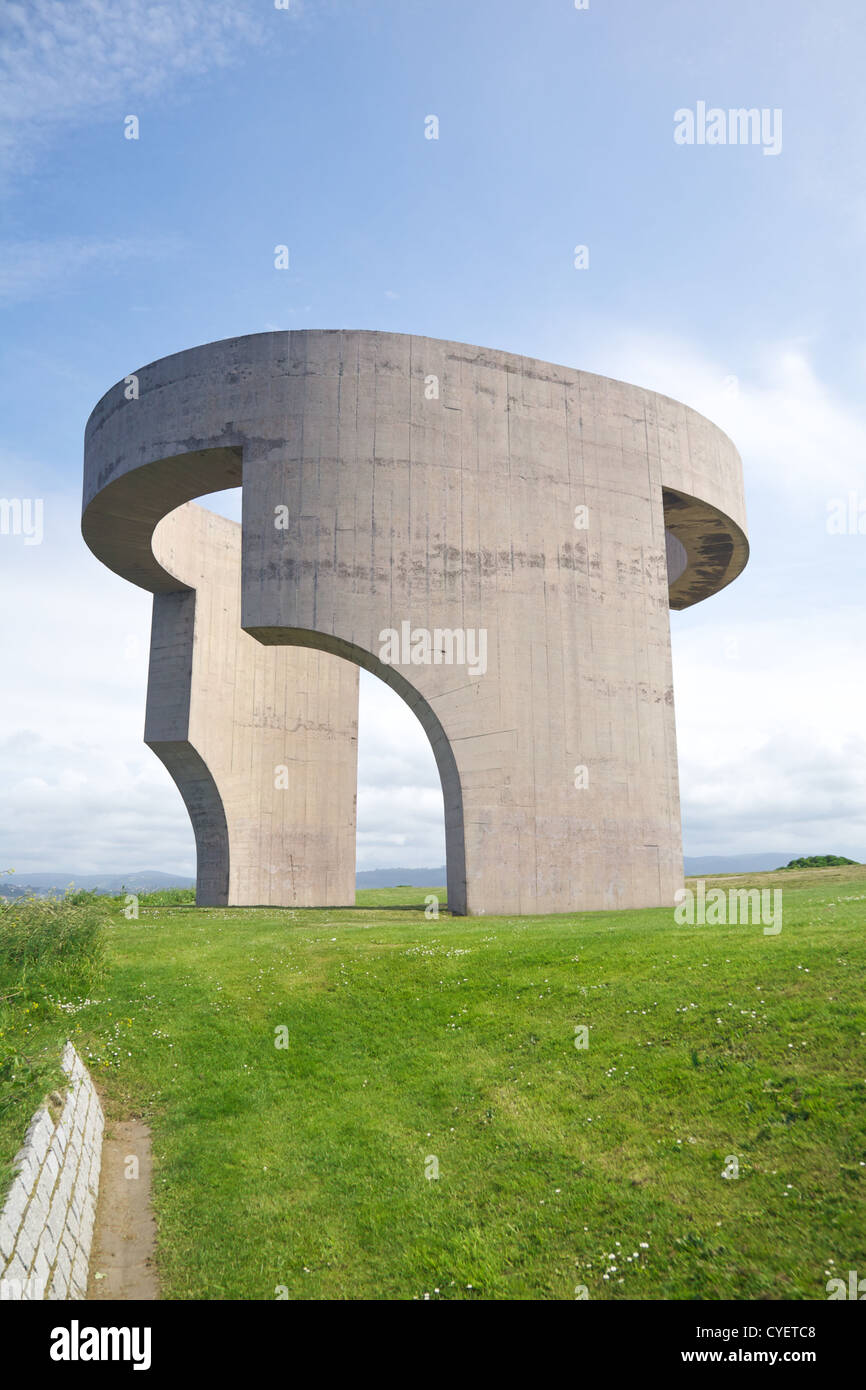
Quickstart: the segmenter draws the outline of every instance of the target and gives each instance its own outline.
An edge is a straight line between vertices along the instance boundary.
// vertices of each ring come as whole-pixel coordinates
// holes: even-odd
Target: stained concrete
[[[445,801],[449,905],[460,913],[525,913],[670,904],[683,879],[668,609],[685,608],[717,592],[741,573],[748,555],[741,461],[730,439],[695,411],[654,392],[572,369],[460,343],[392,334],[310,331],[260,334],[197,347],[140,369],[138,400],[126,400],[122,381],[99,402],[86,427],[83,532],[105,564],[158,594],[184,593],[152,538],[159,519],[194,496],[243,482],[242,627],[265,647],[302,646],[362,665],[393,685],[419,716],[437,757]],[[487,669],[474,677],[465,664],[390,662],[383,657],[383,636],[408,622],[412,631],[485,633]],[[576,508],[588,507],[588,529],[575,528]],[[279,507],[288,507],[288,530],[273,525]]]

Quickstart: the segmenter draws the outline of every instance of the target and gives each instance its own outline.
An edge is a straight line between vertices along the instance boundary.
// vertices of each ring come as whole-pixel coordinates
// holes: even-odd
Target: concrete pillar
[[[189,502],[168,515],[154,532],[153,549],[164,567],[191,585],[191,591],[154,595],[145,741],[169,769],[182,794],[194,828],[197,850],[197,902],[201,905],[354,905],[358,674],[356,666],[315,651],[290,647],[268,650],[244,633],[240,625],[241,551],[240,525]]]

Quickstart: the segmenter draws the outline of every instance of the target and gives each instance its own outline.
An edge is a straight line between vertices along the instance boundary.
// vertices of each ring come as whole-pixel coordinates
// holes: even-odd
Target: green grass
[[[138,895],[141,903],[152,906],[161,905],[184,905],[195,906],[195,888],[169,888]]]
[[[421,888],[410,886],[360,890],[356,890],[356,905],[363,906],[425,907],[425,895],[435,894],[439,899],[440,907],[444,908],[446,901],[445,888]],[[150,892],[139,896],[140,904],[147,906],[195,906],[195,890],[174,888]]]
[[[291,1298],[573,1298],[579,1284],[595,1299],[823,1299],[830,1274],[866,1268],[866,1076],[863,972],[866,961],[866,869],[842,868],[723,880],[784,888],[784,930],[767,938],[759,926],[678,927],[670,909],[547,917],[426,920],[422,911],[383,901],[345,910],[197,909],[144,905],[137,922],[117,916],[109,931],[109,970],[97,1000],[70,1017],[69,1031],[103,1088],[111,1113],[146,1117],[154,1134],[154,1197],[163,1298],[271,1299],[282,1285]],[[729,1154],[739,1159],[739,1179],[721,1178]],[[579,1025],[589,1027],[589,1049],[573,1046]],[[424,1176],[431,1155],[439,1161],[438,1181]],[[288,1029],[288,1048],[274,1047],[280,1027]]]
[[[356,890],[356,906],[361,907],[415,908],[424,911],[427,905],[427,897],[437,897],[440,910],[445,910],[447,903],[446,889],[439,887],[421,887],[403,886],[360,890]]]
[[[51,1088],[64,1082],[59,1060],[69,1021],[69,998],[83,999],[101,978],[103,970],[103,923],[110,920],[108,905],[84,894],[62,900],[27,898],[0,905],[0,1202],[4,1197],[12,1176],[12,1159],[22,1143],[28,1121]]]

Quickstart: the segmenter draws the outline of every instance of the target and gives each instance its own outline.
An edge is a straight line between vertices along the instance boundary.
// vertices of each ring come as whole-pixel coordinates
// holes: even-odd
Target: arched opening
[[[446,850],[441,779],[431,745],[420,723],[395,690],[370,673],[361,671],[359,695],[357,835],[358,887],[426,887],[432,890],[444,888],[446,879]],[[418,898],[407,894],[407,902]]]
[[[408,682],[369,654],[355,649],[334,654],[360,668],[356,826],[356,871],[369,886],[422,885],[417,870],[430,870],[422,886],[444,887],[445,865],[449,865],[448,904],[451,911],[465,911],[465,877],[458,777],[451,749],[438,721]],[[241,521],[241,489],[237,487],[203,495],[207,509],[235,524]],[[447,784],[459,812],[450,819],[460,835],[447,842],[444,788]],[[314,650],[331,650],[319,634],[308,634],[296,644]],[[196,840],[201,861],[202,838],[185,795],[196,830]],[[171,770],[165,748],[150,744]],[[270,640],[268,646],[296,645]]]
[[[467,908],[466,868],[462,789],[456,759],[450,742],[436,714],[429,703],[398,670],[364,648],[341,638],[318,631],[298,628],[258,628],[246,625],[244,630],[266,646],[298,646],[326,652],[350,662],[377,677],[397,693],[416,717],[427,736],[438,769],[442,792],[444,813],[448,907],[454,915],[465,915]]]

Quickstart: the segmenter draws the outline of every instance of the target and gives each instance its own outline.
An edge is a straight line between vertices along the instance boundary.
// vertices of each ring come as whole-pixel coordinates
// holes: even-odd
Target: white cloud
[[[821,613],[815,622],[796,615],[680,629],[674,619],[674,676],[682,807],[687,854],[722,854],[799,847],[809,853],[844,853],[866,861],[866,740],[862,719],[862,692],[866,685],[866,650],[855,637],[862,625],[862,611],[848,607]]]
[[[362,671],[360,689],[358,797],[358,868],[395,867],[435,867],[445,862],[444,813],[441,785],[432,749],[421,724],[400,696],[376,677]]]
[[[600,330],[589,369],[655,390],[688,404],[709,418],[729,435],[743,458],[747,495],[766,488],[787,508],[805,515],[830,495],[863,485],[866,468],[866,414],[853,408],[821,380],[802,341],[765,345],[752,364],[716,360],[689,344],[668,338],[629,332],[613,335]],[[581,355],[572,350],[564,360],[573,362]]]
[[[79,279],[91,270],[97,271],[101,279],[144,260],[160,259],[176,253],[183,245],[178,239],[169,237],[91,239],[79,237],[0,243],[0,299],[10,302],[28,300],[49,293],[53,298],[59,293],[78,288]]]
[[[78,497],[50,493],[45,496],[45,534],[41,546],[24,547],[22,537],[0,535],[4,580],[4,676],[0,693],[1,762],[5,791],[0,806],[1,868],[87,872],[157,868],[186,873],[194,871],[194,839],[183,804],[165,768],[142,742],[151,596],[111,574],[90,555],[79,536]],[[10,471],[7,460],[4,475],[8,492]]]
[[[14,869],[19,880],[26,882],[26,870],[80,874],[94,872],[131,872],[153,868],[195,876],[194,843],[186,812],[164,769],[142,743],[139,720],[137,753],[133,753],[134,741],[122,715],[106,725],[100,737],[70,738],[69,728],[58,728],[56,742],[26,729],[0,743],[5,792],[0,811],[0,842],[3,846],[2,869]]]
[[[30,0],[26,3],[5,3],[0,30],[0,165],[28,168],[34,152],[62,126],[74,126],[92,116],[136,114],[135,101],[150,98],[176,81],[235,63],[244,48],[262,41],[265,34],[259,15],[250,3],[215,3],[211,0],[172,0],[162,3],[139,0]]]

